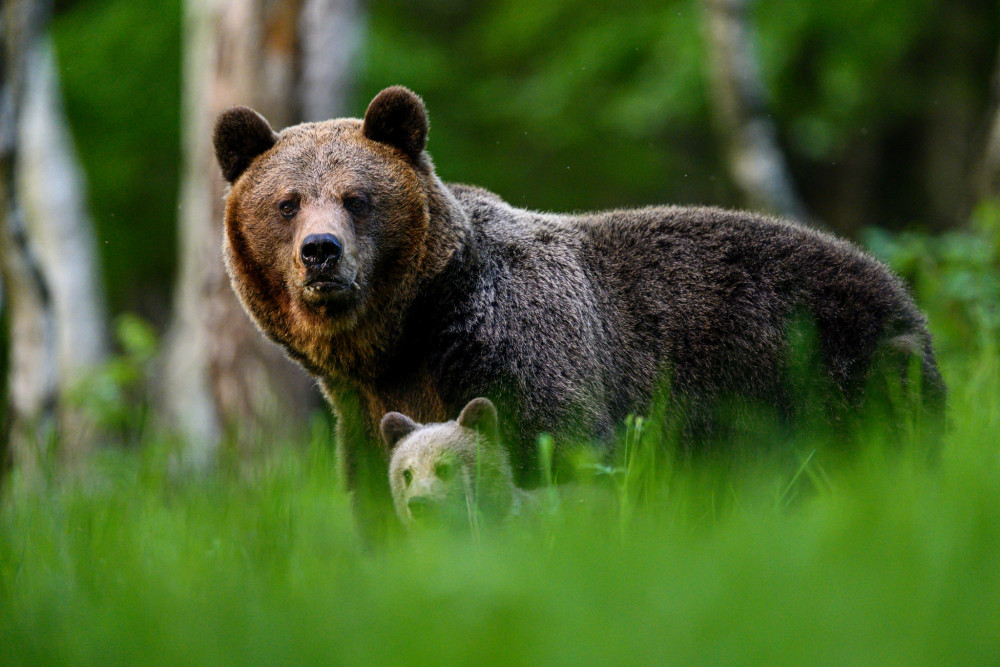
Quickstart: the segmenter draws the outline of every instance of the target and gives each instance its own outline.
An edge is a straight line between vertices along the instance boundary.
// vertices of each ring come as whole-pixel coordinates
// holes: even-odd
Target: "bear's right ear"
[[[458,419],[458,424],[463,427],[476,430],[491,440],[496,440],[498,423],[498,415],[494,405],[488,398],[480,397],[471,400],[463,409]]]
[[[382,437],[389,451],[393,450],[400,440],[416,429],[419,425],[407,416],[397,412],[389,412],[381,419],[380,429]]]
[[[249,166],[255,158],[270,148],[276,143],[278,136],[271,128],[267,121],[258,113],[246,107],[238,106],[225,110],[217,119],[213,136],[213,141],[216,157],[224,177],[229,183],[233,183]]]
[[[365,114],[363,125],[363,135],[372,140],[391,145],[403,151],[411,160],[416,161],[425,147],[428,130],[428,122],[423,101],[414,92],[402,86],[394,86],[382,90],[371,102]]]

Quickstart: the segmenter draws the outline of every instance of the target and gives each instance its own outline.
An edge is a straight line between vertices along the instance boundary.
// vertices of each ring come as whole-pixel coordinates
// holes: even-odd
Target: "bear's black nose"
[[[408,500],[407,505],[411,515],[415,519],[419,519],[422,517],[426,516],[431,508],[431,500],[425,496],[413,496]]]
[[[328,233],[322,234],[312,234],[305,238],[300,250],[300,254],[303,264],[308,268],[319,268],[328,262],[332,264],[337,262],[341,257],[343,250],[342,244],[336,236]]]

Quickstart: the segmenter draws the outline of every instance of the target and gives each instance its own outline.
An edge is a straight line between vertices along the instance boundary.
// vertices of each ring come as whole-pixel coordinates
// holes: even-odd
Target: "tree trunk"
[[[755,52],[749,18],[750,0],[702,0],[705,14],[713,113],[719,133],[725,143],[731,175],[749,206],[808,222],[805,207],[797,194],[784,157],[777,140],[776,130],[767,112],[763,85]]]
[[[312,381],[274,345],[264,339],[243,310],[231,288],[221,259],[224,185],[212,152],[211,135],[215,117],[227,107],[240,103],[257,109],[277,128],[300,122],[306,112],[311,119],[327,118],[345,111],[352,53],[360,28],[355,3],[342,0],[211,0],[186,2],[184,85],[183,173],[180,213],[180,267],[173,320],[164,361],[164,399],[171,419],[188,439],[187,462],[197,467],[213,463],[220,440],[226,432],[237,435],[241,447],[251,447],[263,437],[273,441],[278,434],[288,434],[320,402]]]
[[[992,108],[990,114],[989,130],[978,179],[978,199],[1000,199],[1000,53],[998,53],[992,84]]]
[[[351,98],[355,71],[353,60],[362,41],[364,27],[362,14],[357,0],[304,0],[299,22],[299,30],[301,41],[301,74],[299,86],[299,96],[302,101],[302,121],[319,121],[342,116],[349,113],[348,103]]]
[[[88,369],[102,361],[106,353],[105,314],[99,284],[92,225],[84,210],[82,180],[62,111],[51,43],[44,33],[50,12],[47,4],[18,1],[4,6],[4,55],[0,163],[0,268],[7,299],[9,331],[9,445],[14,463],[29,468],[53,457],[52,444],[58,442],[63,458],[80,458],[92,436],[82,415],[74,407],[71,396]]]

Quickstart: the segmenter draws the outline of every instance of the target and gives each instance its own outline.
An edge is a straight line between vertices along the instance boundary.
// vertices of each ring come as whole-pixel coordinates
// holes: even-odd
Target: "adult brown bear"
[[[557,215],[518,209],[485,190],[440,182],[425,149],[428,123],[422,99],[407,89],[393,86],[376,95],[363,118],[300,124],[276,134],[254,110],[238,107],[225,111],[216,122],[214,146],[224,176],[233,185],[227,199],[224,252],[233,287],[259,328],[315,376],[338,416],[338,443],[361,509],[388,516],[387,455],[378,433],[379,419],[388,411],[400,411],[422,422],[441,422],[456,414],[472,397],[489,396],[497,405],[518,483],[526,482],[534,468],[536,435],[541,432],[606,441],[625,415],[646,410],[664,377],[669,377],[671,395],[700,415],[716,398],[737,395],[780,407],[787,398],[788,323],[804,311],[815,324],[823,374],[844,406],[859,403],[868,371],[881,345],[903,349],[922,364],[925,391],[935,401],[944,394],[924,320],[901,283],[886,268],[851,244],[783,220],[710,208],[656,207],[578,215]]]

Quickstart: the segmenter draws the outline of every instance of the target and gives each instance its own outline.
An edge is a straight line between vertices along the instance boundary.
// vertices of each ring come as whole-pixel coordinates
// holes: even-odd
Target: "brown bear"
[[[794,390],[788,379],[788,324],[805,313],[814,325],[820,361],[816,372],[829,380],[831,401],[852,409],[860,405],[872,361],[887,342],[912,351],[929,404],[940,405],[944,394],[925,321],[902,284],[886,267],[850,243],[790,222],[746,212],[671,206],[568,215],[517,209],[485,189],[441,182],[425,149],[429,124],[422,99],[404,87],[391,87],[374,97],[363,118],[300,124],[276,133],[257,112],[238,106],[219,115],[213,142],[223,175],[231,184],[225,215],[224,256],[234,289],[259,328],[315,376],[336,413],[340,454],[364,524],[388,515],[387,450],[377,435],[382,414],[398,410],[421,422],[439,422],[458,412],[472,396],[489,396],[497,406],[515,477],[522,486],[537,477],[536,435],[554,433],[558,444],[576,438],[609,443],[617,425],[630,413],[643,413],[666,381],[673,401],[691,414],[685,432],[696,450],[702,433],[711,431],[712,404],[737,396],[785,410]]]
[[[498,419],[495,407],[487,398],[479,397],[469,402],[455,421],[420,425],[399,412],[388,412],[382,419],[380,428],[383,440],[391,455],[389,466],[389,482],[397,515],[405,526],[442,525],[464,527],[478,523],[480,519],[490,524],[496,524],[518,515],[535,504],[535,499],[515,485],[508,455],[499,439]]]

